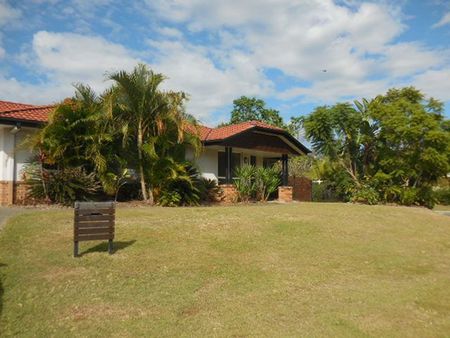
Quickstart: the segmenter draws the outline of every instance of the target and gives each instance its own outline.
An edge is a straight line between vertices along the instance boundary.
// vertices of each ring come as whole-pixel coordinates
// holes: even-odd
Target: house
[[[193,152],[187,151],[186,159],[195,160],[203,177],[215,180],[222,185],[226,194],[233,195],[233,170],[244,163],[258,166],[269,166],[278,161],[282,163],[282,174],[283,186],[288,186],[288,161],[291,156],[305,155],[310,152],[307,148],[285,130],[259,121],[251,121],[215,128],[199,126],[198,131],[204,147],[200,156],[195,159]],[[22,180],[22,172],[25,165],[31,161],[33,156],[30,151],[23,147],[17,147],[30,135],[45,124],[54,106],[40,106],[0,101],[0,204],[25,203],[26,189]],[[290,189],[285,188],[288,195]],[[283,190],[281,194],[287,194]]]
[[[48,119],[48,116],[54,107],[50,105],[44,106],[17,103],[5,101],[0,101],[0,205],[7,205],[15,203],[24,203],[26,196],[26,188],[22,181],[22,173],[24,166],[32,160],[32,153],[24,147],[18,147],[25,141],[28,136],[33,134],[36,130],[44,125]]]

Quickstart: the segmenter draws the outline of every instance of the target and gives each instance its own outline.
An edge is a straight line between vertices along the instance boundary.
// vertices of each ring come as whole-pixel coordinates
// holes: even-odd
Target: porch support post
[[[226,182],[227,184],[231,184],[232,182],[232,174],[231,170],[232,166],[231,167],[232,155],[232,148],[230,147],[225,147],[226,161]]]
[[[287,154],[283,154],[282,157],[282,184],[283,186],[287,186],[288,184],[288,174],[289,176],[288,169],[288,156]]]

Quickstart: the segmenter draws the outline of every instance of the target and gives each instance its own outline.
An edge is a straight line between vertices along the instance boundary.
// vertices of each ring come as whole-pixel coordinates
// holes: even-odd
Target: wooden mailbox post
[[[113,248],[113,243],[115,227],[115,202],[75,202],[74,215],[74,256],[78,257],[79,243],[81,241],[98,240],[108,240],[108,250],[109,254],[112,254]]]

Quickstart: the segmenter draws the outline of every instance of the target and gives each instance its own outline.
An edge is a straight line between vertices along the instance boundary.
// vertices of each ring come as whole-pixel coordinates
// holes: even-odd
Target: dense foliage
[[[120,71],[107,76],[115,83],[101,95],[97,95],[87,86],[77,85],[74,97],[61,103],[50,116],[49,122],[37,136],[32,145],[39,155],[39,161],[37,168],[42,172],[36,178],[42,180],[44,168],[50,165],[56,174],[49,175],[49,180],[57,180],[57,175],[70,173],[72,169],[89,174],[101,183],[100,194],[118,198],[120,189],[126,191],[126,184],[136,187],[135,183],[139,181],[141,197],[147,202],[153,204],[153,193],[162,191],[175,182],[184,182],[188,188],[192,183],[193,178],[187,174],[184,158],[185,149],[189,146],[197,153],[201,146],[196,127],[196,120],[184,111],[185,94],[181,92],[164,91],[159,88],[165,77],[161,74],[156,74],[141,63],[131,72]],[[181,190],[179,204],[196,204],[199,200],[194,189],[190,189],[191,196],[187,196]],[[67,197],[63,202],[58,197],[57,202],[68,204],[73,200],[72,194],[62,194]],[[45,196],[47,200],[52,200],[52,196]],[[91,197],[88,193],[83,198]]]
[[[450,171],[450,135],[448,124],[443,115],[443,104],[432,98],[428,99],[418,90],[412,87],[392,89],[370,101],[364,100],[353,105],[346,103],[339,103],[333,106],[322,106],[317,108],[309,115],[301,119],[306,137],[310,140],[315,152],[322,157],[322,161],[327,163],[323,166],[320,178],[328,182],[328,186],[333,185],[337,195],[343,199],[372,204],[380,202],[393,202],[408,205],[424,205],[430,207],[436,202],[432,190],[433,185]]]
[[[257,167],[249,165],[244,165],[236,169],[235,173],[236,177],[235,184],[239,200],[243,202],[247,202],[251,199],[255,199],[259,201],[267,201],[271,195],[276,191],[281,182],[279,169],[275,166],[271,167]]]
[[[95,197],[101,191],[101,185],[93,172],[88,173],[80,167],[68,168],[57,170],[44,170],[33,164],[26,168],[25,174],[26,180],[30,187],[30,197],[37,201],[48,201],[54,203],[71,206],[76,201],[80,201]]]
[[[230,124],[234,124],[253,120],[265,122],[272,125],[282,128],[286,127],[285,126],[282,118],[280,115],[279,111],[271,108],[267,108],[264,100],[251,97],[241,96],[241,97],[233,101],[233,109],[231,113]]]

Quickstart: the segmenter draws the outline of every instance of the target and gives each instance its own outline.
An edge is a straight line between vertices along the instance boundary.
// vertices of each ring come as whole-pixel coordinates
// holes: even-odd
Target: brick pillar
[[[12,205],[13,203],[13,198],[14,194],[13,183],[12,181],[0,181],[0,205]]]
[[[279,186],[278,189],[278,201],[281,202],[292,202],[293,198],[293,188],[290,186]]]
[[[223,194],[223,202],[230,203],[235,203],[237,200],[237,194],[236,187],[232,184],[224,184],[220,185],[221,190],[222,188]]]

